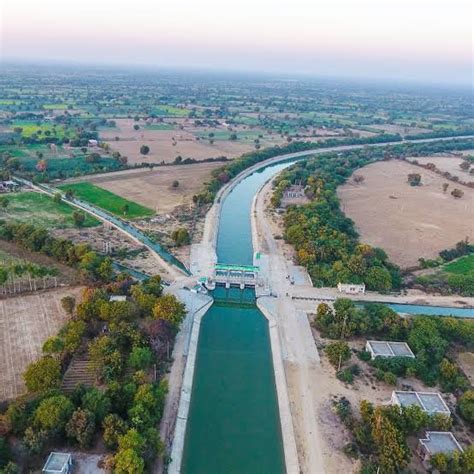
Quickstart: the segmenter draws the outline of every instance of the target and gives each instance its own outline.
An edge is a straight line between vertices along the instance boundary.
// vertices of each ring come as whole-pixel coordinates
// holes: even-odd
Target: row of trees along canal
[[[293,182],[301,182],[305,187],[306,196],[311,200],[310,204],[289,208],[284,215],[284,237],[296,250],[298,263],[307,268],[315,286],[336,286],[338,282],[365,283],[370,290],[385,292],[401,287],[401,278],[399,268],[388,261],[387,256],[383,250],[359,243],[358,236],[352,221],[342,213],[336,191],[337,187],[345,182],[353,171],[372,162],[394,158],[403,159],[408,156],[422,156],[440,152],[470,149],[473,145],[473,139],[461,139],[453,141],[398,144],[381,148],[366,148],[335,153],[330,152],[299,162],[283,172],[276,178],[272,201],[273,206],[278,206],[285,189]]]

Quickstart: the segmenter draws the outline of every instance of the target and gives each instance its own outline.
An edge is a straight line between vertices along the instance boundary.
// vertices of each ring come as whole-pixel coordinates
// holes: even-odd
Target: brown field
[[[116,119],[117,129],[101,131],[101,138],[109,143],[112,149],[128,157],[129,163],[133,164],[145,162],[149,163],[172,162],[178,156],[199,160],[222,156],[233,158],[253,149],[254,145],[248,142],[236,141],[222,141],[216,140],[212,146],[207,140],[196,140],[196,136],[191,132],[196,131],[190,126],[182,130],[146,130],[144,122],[139,122],[140,129],[136,131],[132,128],[135,123],[132,119]],[[139,153],[141,145],[146,145],[150,147],[150,153],[145,157]],[[115,141],[115,136],[119,136],[119,141]],[[199,131],[206,131],[205,128]],[[183,124],[183,121],[177,122]]]
[[[474,190],[462,186],[465,195],[460,199],[453,198],[448,191],[445,195],[442,190],[442,185],[446,180],[436,174],[402,161],[394,160],[387,162],[372,163],[356,172],[366,178],[362,184],[357,185],[350,180],[338,189],[338,195],[341,200],[342,208],[348,217],[354,220],[362,241],[384,249],[393,262],[403,267],[415,265],[420,257],[433,258],[442,250],[453,246],[459,241],[468,237],[471,241],[474,237]],[[407,175],[414,172],[422,175],[422,186],[412,187],[407,182]],[[455,185],[451,182],[450,189]]]
[[[24,393],[25,389],[22,374],[28,364],[38,358],[41,354],[42,345],[47,338],[57,333],[60,327],[65,323],[67,316],[61,306],[60,301],[64,296],[72,295],[78,298],[81,292],[81,287],[59,289],[25,296],[21,296],[0,300],[0,400],[10,399]]]
[[[462,170],[459,166],[463,161],[461,157],[450,155],[445,156],[416,157],[407,158],[410,162],[416,160],[419,164],[425,165],[428,163],[433,163],[437,168],[443,172],[448,172],[455,176],[459,177],[460,180],[469,182],[470,181],[474,181],[474,177],[467,172]],[[455,184],[451,182],[450,186],[454,186]]]
[[[413,135],[423,133],[428,133],[432,131],[426,128],[414,127],[406,127],[402,125],[390,124],[374,124],[368,126],[373,129],[382,130],[388,133],[393,134],[398,133],[402,135]]]
[[[214,162],[210,163],[200,163],[188,165],[166,166],[144,171],[142,169],[111,173],[91,177],[87,180],[123,197],[154,209],[158,213],[168,213],[178,206],[191,203],[193,195],[201,189],[203,183],[211,177],[211,171],[225,164],[221,162]],[[174,180],[179,180],[179,188],[173,188],[172,184]]]

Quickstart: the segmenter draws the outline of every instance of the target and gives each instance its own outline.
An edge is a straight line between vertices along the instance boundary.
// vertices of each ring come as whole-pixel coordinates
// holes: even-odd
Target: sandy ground
[[[399,160],[394,160],[387,162],[378,162],[357,170],[356,174],[364,176],[365,180],[361,185],[355,185],[351,180],[337,189],[343,210],[347,216],[354,220],[362,241],[384,249],[392,261],[403,267],[417,265],[419,257],[434,258],[442,250],[453,246],[459,241],[468,237],[471,241],[474,236],[474,190],[463,186],[464,196],[460,199],[455,199],[448,192],[443,194],[442,185],[446,180],[436,174]],[[407,182],[408,173],[419,173],[422,177],[422,186],[412,187]]]
[[[248,142],[236,141],[222,141],[216,140],[212,146],[208,140],[197,140],[191,129],[177,130],[154,130],[146,129],[143,121],[139,122],[140,130],[134,130],[133,126],[137,123],[130,119],[116,119],[117,128],[115,129],[101,131],[100,138],[110,144],[112,150],[117,151],[126,156],[131,164],[144,162],[148,163],[171,162],[178,156],[184,158],[193,158],[198,160],[207,158],[223,156],[233,158],[253,149],[254,145]],[[151,148],[148,155],[144,156],[139,153],[140,147],[145,144]],[[119,141],[115,141],[115,137],[119,137]]]
[[[82,287],[58,289],[31,295],[10,298],[0,301],[0,400],[8,399],[21,395],[25,390],[22,374],[29,363],[37,359],[41,354],[42,345],[47,338],[57,333],[58,329],[67,321],[67,316],[60,304],[61,297],[72,295],[79,299]]]
[[[224,162],[212,162],[187,165],[157,167],[152,170],[133,170],[89,177],[87,181],[97,184],[102,187],[125,198],[141,204],[153,209],[158,213],[169,213],[177,206],[191,203],[193,195],[200,191],[204,182],[210,179],[212,170],[224,166]],[[172,185],[176,179],[180,185],[175,189]]]
[[[446,156],[441,156],[419,157],[411,157],[407,158],[410,162],[415,160],[419,163],[425,165],[428,163],[434,163],[438,169],[444,172],[448,172],[455,176],[459,177],[460,180],[469,182],[470,181],[474,181],[474,177],[467,172],[462,170],[459,166],[464,160],[459,157],[451,155]],[[450,182],[450,190],[457,185],[454,183]]]
[[[459,354],[458,361],[462,369],[472,384],[474,384],[474,352],[464,352]]]

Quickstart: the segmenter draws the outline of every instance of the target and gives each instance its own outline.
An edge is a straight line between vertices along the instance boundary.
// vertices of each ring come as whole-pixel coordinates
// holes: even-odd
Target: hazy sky
[[[473,48],[472,37],[472,3],[467,0],[237,0],[27,0],[0,0],[1,26],[1,54],[3,60],[63,60],[107,64],[138,64],[142,65],[246,70],[376,78],[411,79],[433,82],[471,83],[472,78]]]

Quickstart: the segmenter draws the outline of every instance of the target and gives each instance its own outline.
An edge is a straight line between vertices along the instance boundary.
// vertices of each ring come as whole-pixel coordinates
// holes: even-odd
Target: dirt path
[[[271,185],[267,184],[257,197],[253,214],[257,233],[256,243],[259,249],[264,248],[268,252],[269,260],[268,278],[272,292],[277,294],[276,311],[284,360],[288,392],[301,472],[306,473],[324,473],[353,472],[353,465],[347,458],[333,449],[330,445],[319,421],[326,394],[321,388],[321,383],[327,376],[321,367],[318,353],[313,338],[306,314],[297,311],[291,298],[292,287],[286,277],[289,273],[287,260],[282,256],[282,252],[273,236],[272,230],[265,215],[265,209]]]

